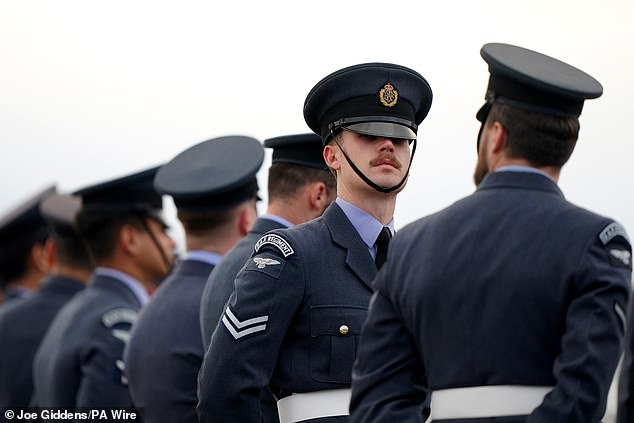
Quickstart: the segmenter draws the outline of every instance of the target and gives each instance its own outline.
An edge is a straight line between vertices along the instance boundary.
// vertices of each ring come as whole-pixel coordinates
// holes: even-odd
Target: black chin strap
[[[161,247],[155,235],[151,230],[146,220],[143,216],[139,216],[139,219],[144,229],[150,237],[152,241],[158,250],[165,265],[167,270],[166,276],[170,274],[173,270],[174,262],[170,262],[167,257],[164,251]]]
[[[333,139],[342,152],[348,163],[358,176],[368,185],[377,191],[383,193],[389,193],[394,191],[400,188],[405,182],[407,180],[416,149],[417,141],[415,138],[413,141],[414,145],[413,146],[408,167],[406,172],[403,178],[397,185],[390,187],[382,187],[378,185],[372,181],[359,170],[349,157],[336,138],[333,133]]]

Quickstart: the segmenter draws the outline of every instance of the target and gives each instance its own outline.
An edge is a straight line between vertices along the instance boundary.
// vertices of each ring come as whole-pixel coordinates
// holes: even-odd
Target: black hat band
[[[187,212],[209,210],[214,210],[231,207],[249,199],[257,197],[258,188],[257,179],[254,178],[246,184],[236,189],[223,193],[211,195],[201,195],[189,197],[173,196],[174,202],[178,210]]]
[[[550,91],[546,91],[499,74],[495,74],[490,77],[486,98],[487,103],[498,103],[542,113],[560,116],[580,117],[585,99],[558,95]]]
[[[389,122],[403,125],[411,128],[416,131],[415,115],[414,110],[410,103],[401,98],[394,106],[390,107],[383,106],[376,96],[360,96],[348,100],[336,105],[326,112],[323,118],[319,120],[322,123],[320,128],[322,139],[326,139],[330,133],[339,128],[343,123],[380,122]],[[350,118],[359,118],[359,121],[351,122]],[[332,125],[339,123],[336,127]]]

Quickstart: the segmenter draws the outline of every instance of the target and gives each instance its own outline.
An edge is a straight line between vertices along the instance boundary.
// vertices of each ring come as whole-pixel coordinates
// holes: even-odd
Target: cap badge
[[[398,92],[388,81],[384,86],[379,93],[379,98],[382,104],[387,107],[392,107],[397,104],[398,98]]]

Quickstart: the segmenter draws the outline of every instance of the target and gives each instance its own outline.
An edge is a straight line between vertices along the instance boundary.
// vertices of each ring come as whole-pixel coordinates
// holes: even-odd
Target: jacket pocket
[[[350,384],[352,368],[356,355],[357,346],[363,324],[367,316],[367,307],[355,306],[326,305],[322,306],[312,306],[310,310],[310,329],[311,339],[309,371],[311,378],[318,382]]]

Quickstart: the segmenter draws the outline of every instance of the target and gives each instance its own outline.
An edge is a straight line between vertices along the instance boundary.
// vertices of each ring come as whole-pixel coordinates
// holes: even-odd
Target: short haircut
[[[561,167],[568,161],[575,147],[580,127],[578,117],[563,117],[529,111],[502,104],[493,104],[487,119],[487,124],[491,124],[496,121],[500,122],[507,132],[508,151],[512,157],[525,159],[533,165],[538,167],[549,166]]]
[[[177,217],[182,224],[186,234],[200,237],[209,235],[230,222],[236,217],[236,212],[238,208],[247,202],[255,201],[254,197],[240,203],[230,206],[217,208],[219,209],[177,211]]]
[[[269,202],[291,198],[297,194],[298,190],[310,183],[317,182],[323,182],[326,186],[327,190],[334,190],[336,187],[335,177],[328,170],[283,163],[273,163],[269,169],[268,180],[268,188]]]
[[[11,252],[10,257],[4,257],[0,266],[0,286],[5,286],[15,280],[20,278],[25,275],[28,269],[29,260],[33,246],[37,245],[44,246],[45,242],[48,237],[48,234],[42,234],[42,235],[33,240],[33,242],[21,247],[17,246],[15,251]]]
[[[90,271],[92,268],[91,260],[85,245],[74,229],[70,228],[54,227],[51,233],[52,238],[56,244],[56,251],[57,259],[60,264],[74,268]]]
[[[80,235],[95,260],[98,261],[111,258],[115,250],[120,230],[125,225],[130,225],[142,231],[146,230],[145,229],[144,221],[149,215],[141,212],[125,213],[105,213],[87,210],[81,210],[76,217],[76,225]]]

